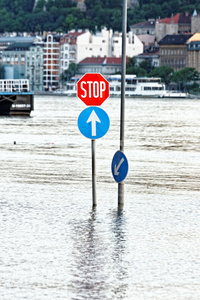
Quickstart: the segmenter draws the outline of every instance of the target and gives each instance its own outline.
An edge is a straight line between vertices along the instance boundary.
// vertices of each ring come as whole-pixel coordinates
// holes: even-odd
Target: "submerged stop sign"
[[[109,96],[109,84],[108,82],[101,74],[97,73],[86,73],[77,83],[77,95],[86,105],[91,106],[100,106]]]

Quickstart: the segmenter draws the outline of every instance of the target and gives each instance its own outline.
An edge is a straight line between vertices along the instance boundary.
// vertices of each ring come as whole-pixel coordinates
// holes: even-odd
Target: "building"
[[[160,50],[160,66],[167,66],[173,68],[174,71],[178,71],[186,67],[187,65],[187,42],[191,36],[192,35],[180,34],[178,35],[167,35],[159,42]]]
[[[86,11],[86,9],[85,0],[72,0],[72,2],[77,3],[77,8],[78,8],[82,11]]]
[[[130,31],[131,29],[132,34],[139,35],[147,35],[145,34],[151,35],[155,35],[155,19],[150,19],[147,21],[138,23],[130,26]]]
[[[60,36],[51,34],[48,34],[44,41],[44,73],[43,82],[45,90],[53,90],[59,87],[59,65],[60,65],[59,61],[60,57]]]
[[[160,54],[160,50],[159,46],[150,46],[145,49],[144,53],[140,54],[137,56],[136,57],[136,62],[138,66],[141,62],[146,61],[150,62],[150,66],[153,68],[154,67],[159,67],[160,65],[159,56],[160,58],[159,52]]]
[[[200,33],[197,33],[192,36],[192,37],[188,39],[187,44],[187,67],[191,67],[196,69],[199,73],[200,71]]]
[[[60,70],[59,68],[60,75],[66,70],[68,69],[70,63],[77,63],[77,40],[78,36],[79,36],[85,32],[81,30],[77,31],[73,30],[68,33],[60,38]]]
[[[4,68],[4,79],[29,79],[31,89],[34,91],[43,91],[43,48],[41,45],[30,42],[20,42],[18,43],[13,43],[9,45],[6,49],[2,51],[1,63]]]
[[[134,8],[134,7],[139,5],[138,0],[127,0],[127,8]]]
[[[86,73],[100,73],[105,76],[117,73],[121,73],[121,66],[122,60],[121,58],[107,57],[102,58],[94,57],[89,57],[87,58],[86,58],[80,62],[79,63],[79,75],[83,75]],[[128,63],[128,59],[127,57],[127,61]]]
[[[18,43],[23,42],[30,43],[35,41],[35,37],[25,37],[21,36],[11,37],[8,36],[4,37],[0,37],[0,54],[1,52],[1,51],[5,50],[8,46],[14,43]]]
[[[122,33],[116,32],[111,31],[113,30],[108,30],[105,28],[93,35],[91,32],[87,31],[83,34],[77,37],[77,63],[78,63],[87,57],[121,57],[122,53]],[[132,34],[132,32],[128,32],[126,39],[126,54],[129,58],[137,55],[143,52],[143,44],[137,36]]]
[[[156,30],[156,40],[159,41],[165,37],[166,35],[183,34],[190,34],[191,32],[191,17],[188,13],[182,14],[183,13],[179,13],[174,16],[172,14],[171,18],[167,18],[161,19],[156,20],[155,28]]]
[[[84,34],[80,35],[77,39],[77,63],[88,57],[100,57],[111,56],[111,47],[109,47],[111,40],[112,36],[112,32],[107,30],[105,28],[95,34],[94,34],[87,30]]]
[[[77,31],[73,30],[66,34],[61,36],[50,33],[43,37],[32,37],[28,38],[20,37],[20,46],[18,50],[16,46],[15,38],[7,38],[1,41],[0,38],[0,50],[6,51],[2,49],[8,48],[15,44],[12,54],[6,53],[11,56],[10,60],[14,65],[8,64],[8,60],[5,55],[3,59],[6,69],[6,78],[29,78],[31,84],[35,90],[41,90],[42,88],[41,79],[43,74],[43,90],[56,90],[60,85],[60,79],[63,72],[69,68],[70,63],[75,63],[77,64],[88,57],[93,58],[103,58],[104,64],[103,73],[107,73],[112,74],[120,71],[121,67],[118,62],[122,55],[122,33],[109,30],[105,28],[94,34],[92,32],[79,30]],[[142,41],[130,31],[127,33],[126,40],[126,51],[127,57],[133,57],[143,52],[144,46]],[[13,54],[15,51],[19,51],[23,52],[23,58],[20,53]],[[14,58],[12,57],[18,57],[18,64]],[[22,46],[21,39],[24,43]],[[37,44],[40,48],[35,47]]]
[[[200,14],[197,14],[197,13],[196,9],[193,13],[191,20],[191,33],[194,34],[200,32]]]
[[[147,48],[149,48],[149,46],[154,46],[156,44],[155,37],[154,35],[145,34],[143,35],[137,35],[137,36],[141,42],[142,42],[144,46],[144,50]]]
[[[137,55],[141,53],[143,53],[144,49],[143,43],[141,41],[137,36],[130,31],[130,32],[127,33],[126,40],[126,56],[128,57],[132,57]],[[122,33],[117,33],[117,32],[113,34],[111,44],[111,56],[114,57],[121,57],[122,53]]]

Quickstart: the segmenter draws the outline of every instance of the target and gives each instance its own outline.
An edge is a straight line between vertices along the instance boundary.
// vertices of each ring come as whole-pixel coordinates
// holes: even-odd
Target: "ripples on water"
[[[97,210],[92,212],[91,171],[91,142],[80,134],[77,127],[77,117],[85,107],[81,100],[69,98],[48,96],[35,98],[35,110],[30,118],[12,117],[0,117],[1,130],[0,149],[1,153],[0,200],[1,213],[0,258],[0,299],[14,300],[19,299],[74,299],[182,299],[200,299],[200,242],[199,238],[200,184],[199,133],[200,119],[198,109],[200,100],[126,100],[125,153],[129,162],[129,172],[125,183],[125,206],[123,211],[117,211],[117,185],[112,178],[110,167],[113,155],[119,149],[119,99],[109,99],[103,105],[111,120],[110,130],[104,137],[96,142],[97,172]]]

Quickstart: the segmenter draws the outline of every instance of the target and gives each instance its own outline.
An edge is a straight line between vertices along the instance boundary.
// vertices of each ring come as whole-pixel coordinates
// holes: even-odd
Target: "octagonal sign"
[[[77,83],[77,96],[88,106],[100,106],[109,96],[109,83],[101,74],[97,73],[86,73]]]

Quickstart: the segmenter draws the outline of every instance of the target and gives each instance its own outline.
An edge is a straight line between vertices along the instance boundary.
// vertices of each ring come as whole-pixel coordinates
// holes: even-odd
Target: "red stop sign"
[[[91,106],[100,106],[109,96],[109,83],[101,74],[97,73],[86,73],[77,83],[77,95],[86,105]]]

